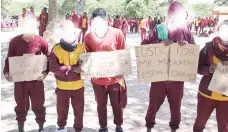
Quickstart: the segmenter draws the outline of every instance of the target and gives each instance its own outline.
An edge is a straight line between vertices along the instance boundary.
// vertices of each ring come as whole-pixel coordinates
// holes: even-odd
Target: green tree
[[[219,6],[228,6],[228,0],[214,0],[214,4],[218,5]]]
[[[212,9],[213,11],[214,5],[213,4],[209,4],[205,3],[203,4],[197,4],[193,5],[193,9],[197,16],[198,17],[205,17],[212,14]]]
[[[8,8],[7,8],[11,3],[11,1],[9,0],[2,0],[1,3],[1,15],[2,17],[6,17],[7,16]]]

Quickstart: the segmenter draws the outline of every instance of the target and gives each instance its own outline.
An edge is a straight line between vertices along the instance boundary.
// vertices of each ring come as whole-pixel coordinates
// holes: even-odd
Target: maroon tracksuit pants
[[[150,98],[149,105],[146,117],[146,127],[151,128],[153,128],[155,124],[155,120],[156,114],[163,103],[167,95],[167,97],[170,107],[171,115],[171,119],[169,124],[171,128],[171,129],[175,130],[179,128],[179,124],[181,120],[181,114],[180,112],[181,102],[183,95],[183,91],[184,83],[182,82],[153,82],[155,83],[151,83],[150,95],[149,98]]]
[[[219,101],[210,99],[203,96],[199,93],[198,94],[198,98],[197,113],[197,117],[193,128],[193,132],[203,132],[203,131],[205,127],[206,123],[214,109],[216,109],[216,115],[218,127],[218,132],[228,132],[228,101]]]
[[[45,109],[44,104],[45,100],[44,87],[44,83],[41,81],[32,81],[28,82],[16,82],[14,85],[14,95],[16,103],[15,111],[16,113],[16,120],[19,122],[25,122],[28,111],[30,107],[30,103],[29,99],[30,97],[32,107],[32,111],[35,113],[36,117],[36,119],[35,117],[37,123],[42,124],[45,122]]]
[[[123,123],[123,109],[120,102],[120,89],[123,88],[119,83],[115,83],[117,84],[114,84],[106,86],[93,84],[94,91],[97,103],[97,109],[98,113],[99,121],[100,126],[103,128],[107,127],[107,106],[108,94],[110,99],[110,100],[113,111],[114,117],[114,124],[118,125],[116,126],[121,126]]]
[[[69,106],[70,102],[69,102],[71,98],[71,102],[74,113],[75,118],[74,121],[74,126],[73,126],[76,131],[77,132],[81,132],[81,131],[83,127],[83,121],[84,103],[84,88],[83,88],[76,90],[62,90],[57,88],[56,90],[57,100],[57,108],[58,120],[57,125],[58,123],[59,128],[63,128],[66,126],[68,115]]]

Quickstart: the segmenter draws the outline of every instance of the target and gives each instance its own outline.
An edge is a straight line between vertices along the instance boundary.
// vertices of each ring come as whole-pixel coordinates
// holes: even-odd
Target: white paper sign
[[[42,55],[23,55],[25,56],[13,57],[9,57],[9,66],[10,76],[12,76],[14,82],[28,81],[37,80],[38,78],[42,73],[44,71],[47,69],[47,60],[46,56]]]
[[[102,78],[109,77],[115,77],[121,75],[127,75],[131,73],[131,68],[130,51],[128,50],[119,50],[121,51],[103,52],[98,52],[86,53],[80,54],[80,60],[82,60],[82,70],[83,72],[81,74],[83,79],[85,76],[90,77]]]
[[[130,75],[132,70],[131,63],[131,59],[130,50],[118,50],[113,52],[117,52],[118,68],[119,75]]]
[[[214,92],[215,92],[228,96],[228,66],[225,66],[220,63],[217,66],[217,67],[214,73],[211,81],[209,85],[208,89]]]

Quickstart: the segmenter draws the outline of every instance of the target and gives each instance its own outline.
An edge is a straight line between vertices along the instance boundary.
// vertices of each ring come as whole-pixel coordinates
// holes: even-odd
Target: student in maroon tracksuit
[[[108,132],[107,123],[107,104],[108,96],[109,96],[114,116],[114,122],[116,126],[116,132],[123,132],[122,126],[123,122],[123,108],[125,108],[127,99],[126,88],[125,82],[123,77],[121,76],[117,76],[119,77],[103,78],[92,78],[91,82],[92,82],[93,87],[97,103],[97,108],[99,120],[99,123],[101,127],[99,131],[100,132]],[[92,15],[92,21],[91,25],[92,31],[85,36],[85,47],[87,52],[92,52],[111,51],[125,49],[125,41],[124,36],[121,30],[108,26],[106,11],[102,8],[99,8],[95,9]]]
[[[168,98],[168,101],[170,105],[171,117],[171,119],[169,124],[170,128],[171,126],[172,132],[177,132],[175,131],[179,128],[179,124],[181,120],[181,114],[180,110],[181,106],[181,102],[183,95],[184,82],[174,81],[164,81],[162,82],[155,82],[151,83],[150,96],[149,95],[150,98],[149,105],[146,117],[146,122],[147,132],[151,132],[151,130],[154,126],[156,122],[155,121],[156,114],[163,103],[166,97]],[[167,20],[174,23],[168,23],[169,25],[168,24],[169,30],[169,37],[168,39],[174,42],[178,42],[182,45],[187,44],[194,44],[195,42],[193,36],[186,26],[186,11],[181,3],[177,2],[173,2],[170,6],[168,12],[168,18],[166,19],[171,19],[173,20]],[[160,43],[161,41],[158,37],[156,31],[157,30],[152,30],[148,37],[143,42],[142,40],[142,44],[153,44]],[[180,12],[182,12],[183,16],[179,15]],[[178,22],[183,21],[183,24]],[[172,24],[172,28],[169,27]],[[179,18],[177,19],[173,19],[174,18]]]
[[[44,85],[43,81],[47,75],[49,71],[48,68],[47,70],[43,72],[43,73],[37,80],[31,81],[18,82],[14,83],[14,95],[16,103],[15,111],[16,113],[16,119],[18,122],[18,131],[20,132],[24,132],[24,123],[26,119],[27,114],[30,107],[30,102],[31,100],[32,111],[35,113],[36,117],[35,119],[39,126],[39,132],[43,132],[43,125],[45,121],[45,109],[44,105],[45,99],[44,89]],[[15,37],[10,41],[9,46],[8,53],[7,57],[5,61],[4,74],[5,78],[9,81],[12,81],[12,77],[10,77],[9,65],[8,58],[11,57],[18,56],[22,56],[25,54],[33,54],[38,55],[43,54],[47,56],[51,55],[48,49],[48,43],[40,36],[36,35],[38,32],[37,26],[38,24],[36,20],[32,18],[25,17],[23,27],[24,29],[28,29],[30,30],[25,30],[23,34]]]
[[[75,132],[81,132],[83,127],[83,123],[84,101],[84,80],[81,79],[80,70],[79,57],[81,53],[84,53],[84,45],[79,43],[78,44],[78,40],[80,29],[78,32],[73,22],[67,20],[63,25],[62,30],[62,35],[59,43],[54,46],[52,50],[51,54],[49,58],[49,64],[50,70],[55,74],[57,89],[56,87],[57,109],[57,123],[59,128],[55,132],[67,132],[66,124],[67,124],[68,113],[69,109],[69,105],[72,104],[74,115],[74,123],[73,127],[75,130]]]
[[[113,27],[118,29],[122,29],[122,20],[121,20],[119,15],[117,15],[115,20],[114,21]]]
[[[208,119],[213,111],[216,110],[216,115],[218,130],[218,132],[228,132],[228,96],[215,92],[209,90],[208,88],[217,64],[222,62],[224,66],[225,65],[228,66],[228,21],[225,21],[219,25],[219,37],[214,38],[212,41],[207,43],[200,53],[198,72],[199,74],[203,75],[203,76],[199,85],[198,101],[197,110],[197,115],[193,129],[193,132],[203,132],[204,129]]]

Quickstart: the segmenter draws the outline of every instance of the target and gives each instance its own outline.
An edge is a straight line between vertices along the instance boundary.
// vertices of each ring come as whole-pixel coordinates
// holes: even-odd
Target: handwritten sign
[[[164,81],[168,80],[168,64],[169,50],[169,46],[165,46],[162,44],[151,44],[153,45],[148,45],[136,46],[135,49],[137,65],[138,75],[138,79],[140,83]]]
[[[225,66],[220,63],[217,66],[217,67],[214,73],[211,81],[209,85],[208,89],[214,92],[215,92],[228,96],[228,66]]]
[[[169,76],[169,80],[176,81],[182,81],[195,82],[196,80],[198,65],[200,47],[196,45],[187,44],[189,45],[180,46],[179,44],[173,44],[171,45],[170,58]]]
[[[117,53],[118,67],[118,71],[119,73],[117,74],[122,75],[130,75],[132,70],[131,65],[131,59],[130,50],[116,50],[118,51],[113,51]]]
[[[38,78],[42,73],[42,72],[46,70],[47,66],[47,60],[46,56],[42,55],[23,55],[25,56],[13,57],[9,57],[9,66],[10,76],[12,76],[14,82],[28,81],[37,80]]]
[[[128,50],[119,50],[121,51],[103,52],[98,52],[86,53],[80,54],[80,60],[82,60],[82,72],[83,70],[82,74],[81,72],[82,78],[86,76],[91,77],[101,78],[108,77],[115,77],[121,75],[127,75],[131,73],[131,68],[130,51]]]

